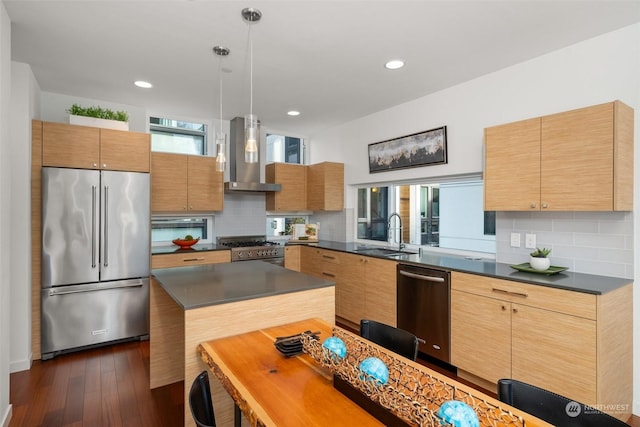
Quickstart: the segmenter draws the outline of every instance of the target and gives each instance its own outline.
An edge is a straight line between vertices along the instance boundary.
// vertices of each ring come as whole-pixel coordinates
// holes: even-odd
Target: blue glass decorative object
[[[359,367],[362,372],[368,375],[372,378],[377,382],[381,384],[387,384],[389,377],[389,372],[387,367],[381,359],[374,357],[370,357],[365,359],[361,362]]]
[[[330,351],[336,355],[341,359],[345,357],[347,353],[347,349],[345,344],[340,338],[332,336],[328,338],[323,342],[322,346]]]
[[[477,415],[471,406],[463,402],[454,400],[450,400],[444,402],[440,407],[437,414],[442,421],[442,424],[447,423],[457,427],[479,427],[480,425]]]

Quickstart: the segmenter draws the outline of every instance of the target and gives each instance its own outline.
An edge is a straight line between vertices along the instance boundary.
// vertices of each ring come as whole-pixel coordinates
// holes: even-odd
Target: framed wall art
[[[426,166],[447,163],[447,143],[446,126],[441,127],[385,141],[374,143],[368,145],[369,167],[370,173],[380,172],[398,169]]]

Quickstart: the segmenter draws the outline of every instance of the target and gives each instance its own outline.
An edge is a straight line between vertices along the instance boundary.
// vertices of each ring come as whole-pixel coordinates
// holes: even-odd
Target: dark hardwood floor
[[[9,427],[64,426],[162,426],[173,427],[183,425],[183,383],[177,383],[149,391],[149,341],[135,341],[58,356],[48,361],[35,361],[31,370],[10,374],[10,401],[13,406],[13,415]]]
[[[182,382],[149,391],[149,341],[135,341],[58,356],[48,361],[35,361],[31,370],[10,374],[10,400],[13,406],[13,415],[9,427],[105,426],[120,426],[178,427],[183,425],[183,402],[184,386]],[[640,427],[640,417],[633,416],[630,422],[631,426]],[[423,361],[425,365],[439,369]]]

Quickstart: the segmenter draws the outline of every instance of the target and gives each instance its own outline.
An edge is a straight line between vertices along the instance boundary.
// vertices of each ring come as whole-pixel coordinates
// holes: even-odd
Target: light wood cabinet
[[[451,298],[451,361],[458,369],[458,375],[493,389],[499,378],[513,378],[536,385],[588,404],[597,405],[631,403],[632,387],[631,381],[632,361],[631,334],[627,325],[631,322],[632,308],[628,300],[632,298],[632,284],[601,295],[588,294],[462,273],[453,272]]]
[[[300,271],[309,274],[335,282],[336,316],[344,323],[357,328],[361,319],[365,318],[379,321],[393,326],[397,325],[396,314],[396,262],[394,261],[307,246],[302,245],[300,256]]]
[[[150,172],[150,135],[145,133],[130,132],[82,126],[70,125],[62,123],[42,122],[42,138],[43,142],[42,161],[44,166],[123,171]]]
[[[371,257],[363,257],[365,261],[365,270],[363,287],[365,291],[364,297],[365,305],[365,317],[369,319],[378,321],[393,326],[397,326],[396,298],[397,300],[396,276],[397,264],[395,261],[387,260]]]
[[[151,180],[151,207],[152,212],[198,212],[221,211],[223,207],[224,194],[223,189],[223,173],[215,171],[215,157],[199,156],[154,152],[151,156],[152,169]]]
[[[295,211],[308,210],[341,211],[344,207],[344,164],[332,162],[324,162],[307,166],[303,165],[282,163],[272,163],[265,166],[265,179],[267,183],[277,183],[282,185],[281,191],[266,193],[266,210],[271,211]]]
[[[230,250],[222,250],[220,251],[189,251],[166,254],[162,254],[152,255],[151,260],[152,268],[155,269],[162,268],[183,267],[197,265],[213,264],[230,262]]]
[[[285,246],[284,267],[290,270],[301,272],[301,246]]]
[[[530,210],[571,211],[632,211],[633,181],[633,109],[618,101],[608,103],[517,122],[485,129],[485,210],[519,211]]]
[[[307,173],[307,186],[306,190],[307,198],[307,210],[342,211],[344,206],[344,163],[323,162],[308,166]]]
[[[265,179],[267,183],[277,183],[281,184],[281,191],[277,192],[268,192],[266,195],[266,210],[271,211],[298,211],[307,209],[306,202],[307,197],[306,192],[307,168],[305,165],[282,163],[272,163],[265,166]]]

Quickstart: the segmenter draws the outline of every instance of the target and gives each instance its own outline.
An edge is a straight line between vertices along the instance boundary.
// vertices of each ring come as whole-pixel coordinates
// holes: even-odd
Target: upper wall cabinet
[[[485,170],[484,175],[485,211],[628,211],[633,209],[633,150],[634,116],[633,109],[618,101],[493,127],[485,129]]]
[[[307,209],[316,211],[320,210],[329,211],[342,211],[344,206],[344,163],[323,162],[321,163],[308,166],[307,175]]]
[[[151,156],[152,169],[151,180],[151,209],[153,213],[172,212],[206,212],[223,210],[223,173],[215,171],[215,157],[189,155],[153,152]]]
[[[307,210],[306,184],[307,180],[307,166],[297,164],[281,163],[272,163],[265,166],[265,177],[267,183],[277,183],[281,184],[281,191],[277,192],[270,192],[266,194],[266,209],[269,211],[292,211]]]
[[[43,122],[42,130],[43,152],[42,156],[43,166],[64,167],[87,169],[145,172],[150,172],[150,135],[145,133],[130,132],[82,126],[70,125],[62,123]]]
[[[265,170],[266,183],[280,183],[282,187],[280,192],[266,193],[266,210],[271,211],[299,211],[304,210],[323,211],[341,211],[344,206],[344,164],[332,162],[324,162],[307,166],[303,165],[283,163],[273,163],[266,165]]]

